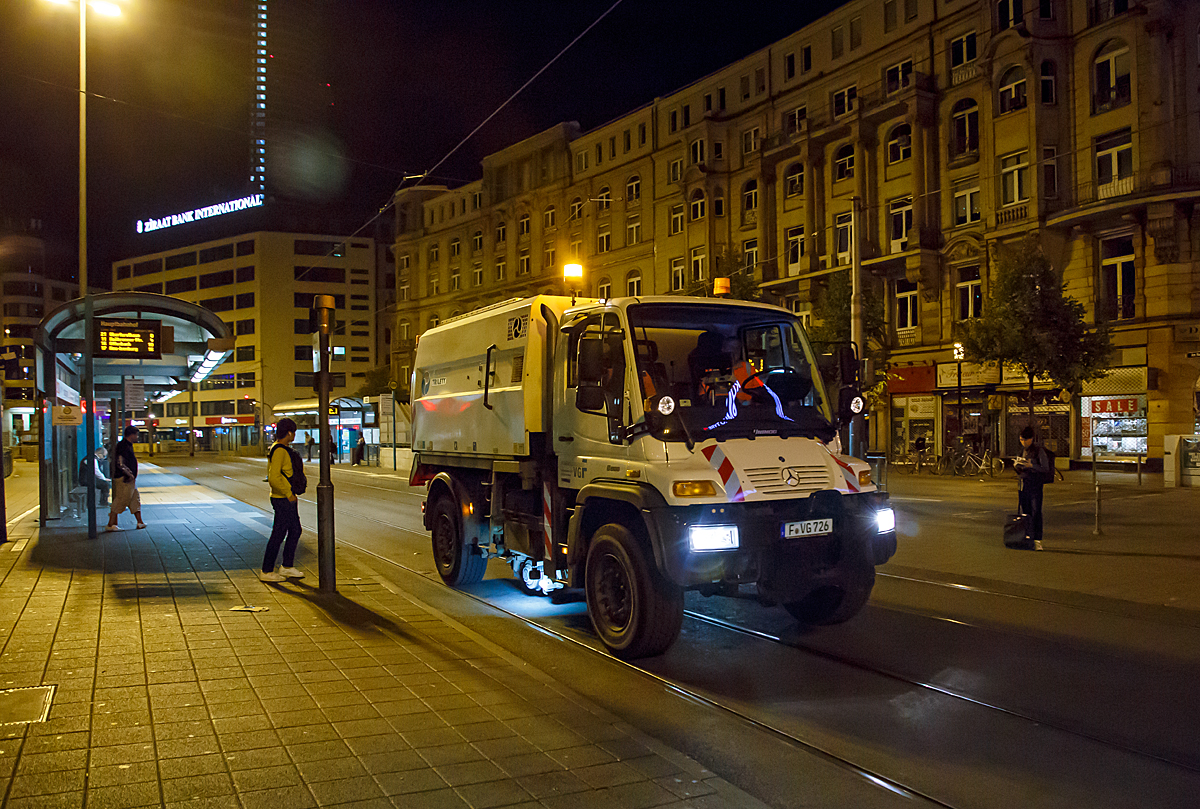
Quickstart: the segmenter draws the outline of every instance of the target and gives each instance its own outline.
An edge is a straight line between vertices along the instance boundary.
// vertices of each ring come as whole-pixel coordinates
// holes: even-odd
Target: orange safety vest
[[[752,367],[746,361],[739,361],[734,364],[733,371],[734,378],[738,381],[740,388],[737,394],[737,401],[744,403],[749,402],[752,398],[746,389],[765,388],[765,384],[761,378],[751,379],[755,372]]]

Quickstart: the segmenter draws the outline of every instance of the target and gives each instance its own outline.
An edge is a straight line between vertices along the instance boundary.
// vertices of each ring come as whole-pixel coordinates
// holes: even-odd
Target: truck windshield
[[[810,345],[798,320],[785,312],[728,304],[677,303],[633,304],[627,313],[643,399],[669,394],[676,401],[677,411],[693,441],[761,435],[800,435],[830,440],[834,434],[830,407]],[[677,429],[667,434],[658,430],[656,437],[666,440],[685,440]]]

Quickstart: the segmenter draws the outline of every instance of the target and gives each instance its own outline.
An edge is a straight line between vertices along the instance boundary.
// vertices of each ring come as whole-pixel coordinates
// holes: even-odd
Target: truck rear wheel
[[[436,498],[433,509],[432,528],[432,546],[435,563],[439,574],[446,584],[453,587],[475,584],[482,580],[486,571],[487,559],[478,553],[475,547],[466,543],[460,522],[460,510],[456,500],[450,493],[444,492]]]
[[[661,654],[674,642],[681,628],[683,613],[683,591],[664,577],[648,558],[648,552],[625,526],[609,524],[602,527],[593,535],[586,559],[585,588],[588,611],[592,623],[601,640],[615,657],[630,659]]]
[[[868,601],[874,582],[874,574],[873,569],[870,574],[854,580],[844,587],[825,587],[817,589],[801,600],[784,604],[785,609],[800,623],[814,626],[839,624],[848,620],[858,613]]]

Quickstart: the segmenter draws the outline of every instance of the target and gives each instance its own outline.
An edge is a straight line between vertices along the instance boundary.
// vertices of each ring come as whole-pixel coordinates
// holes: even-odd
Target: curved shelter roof
[[[151,293],[131,292],[115,292],[92,295],[93,317],[157,320],[173,331],[173,343],[163,344],[162,359],[94,359],[94,383],[97,398],[105,398],[104,391],[118,391],[123,375],[143,378],[148,399],[177,388],[181,378],[190,378],[207,358],[210,371],[232,351],[233,337],[228,325],[217,315],[202,306],[178,298]],[[82,355],[85,349],[85,300],[78,298],[60,305],[48,313],[39,324],[34,343],[47,353]]]

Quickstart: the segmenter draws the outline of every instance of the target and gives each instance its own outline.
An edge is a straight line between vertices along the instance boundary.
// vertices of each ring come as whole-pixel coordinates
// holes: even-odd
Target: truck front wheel
[[[798,622],[813,626],[838,624],[847,621],[859,612],[868,600],[874,583],[874,575],[873,570],[869,575],[856,578],[841,587],[825,587],[817,589],[799,601],[785,603],[784,607]]]
[[[648,558],[648,552],[625,526],[610,524],[601,527],[593,536],[586,557],[585,588],[589,617],[600,639],[615,657],[631,659],[661,654],[674,642],[681,628],[683,613],[683,591],[664,577]]]
[[[466,543],[462,529],[457,501],[451,494],[444,492],[435,499],[432,521],[432,546],[435,563],[439,574],[446,584],[453,587],[475,584],[483,579],[487,563],[486,558],[479,554],[475,547]]]

